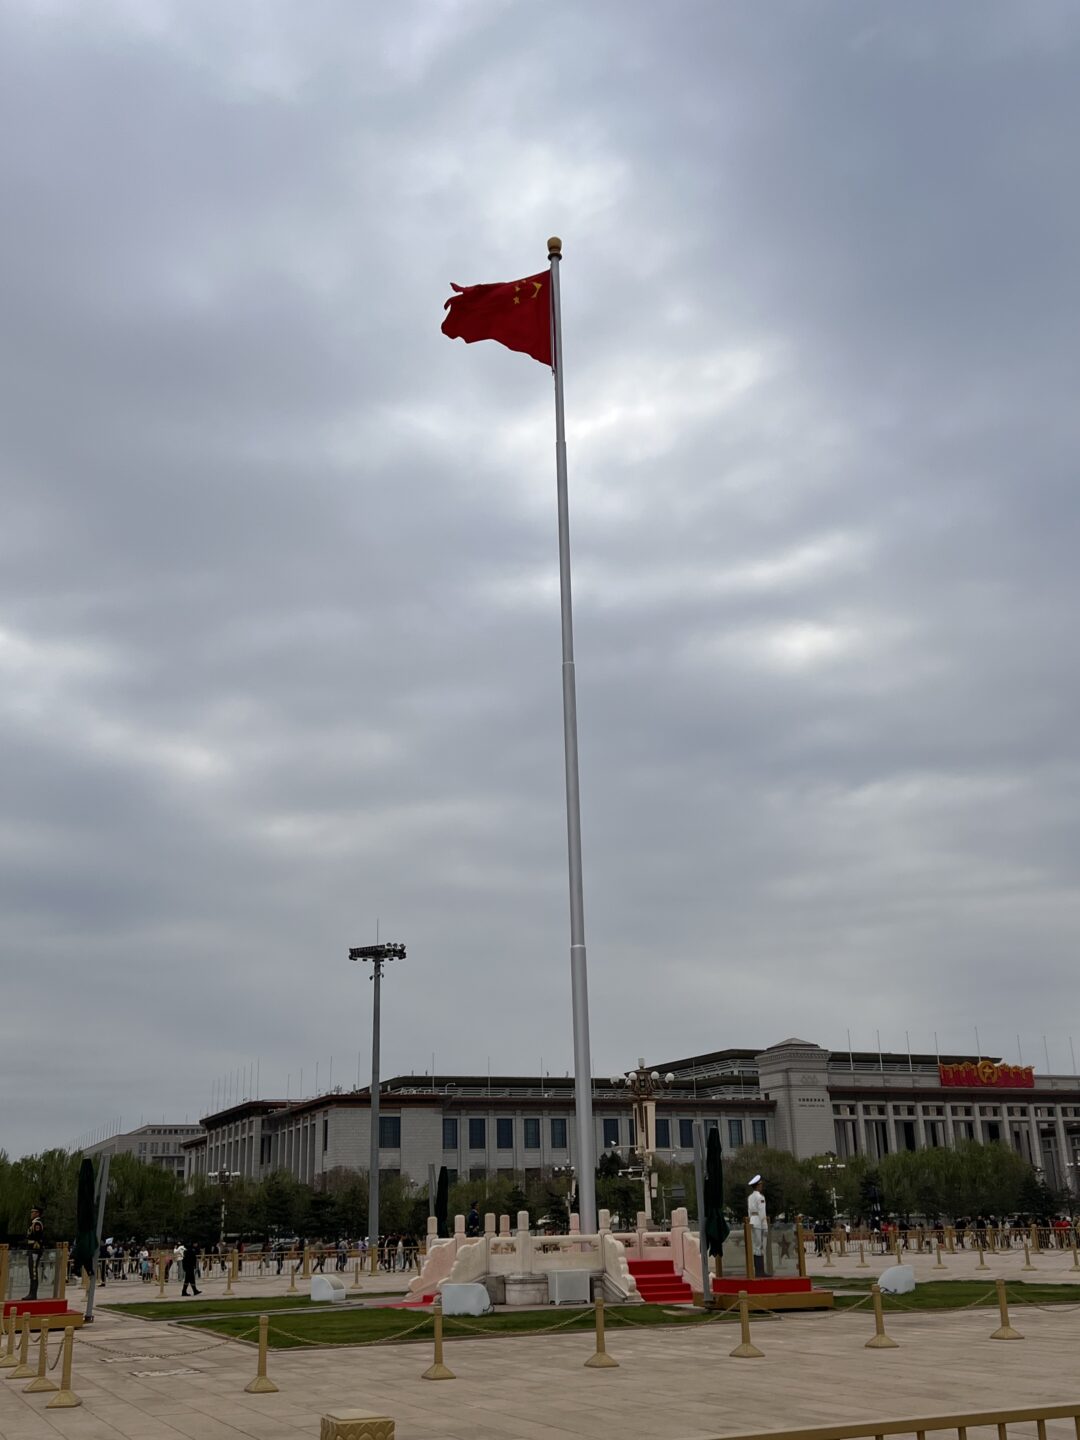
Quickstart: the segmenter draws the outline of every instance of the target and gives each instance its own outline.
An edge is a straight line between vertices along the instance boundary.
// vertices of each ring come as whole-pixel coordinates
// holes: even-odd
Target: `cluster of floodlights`
[[[384,942],[378,944],[349,948],[349,958],[353,961],[369,960],[382,961],[389,961],[406,958],[406,947],[403,943],[395,942]]]
[[[611,1083],[613,1087],[644,1088],[646,1082],[651,1082],[652,1087],[662,1082],[665,1086],[671,1086],[674,1082],[676,1077],[671,1071],[662,1076],[655,1070],[648,1072],[642,1071],[629,1072],[625,1075],[611,1077]]]

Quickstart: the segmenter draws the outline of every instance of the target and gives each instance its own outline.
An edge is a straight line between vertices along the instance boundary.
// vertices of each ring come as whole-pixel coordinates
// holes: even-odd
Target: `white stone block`
[[[492,1313],[493,1307],[487,1289],[483,1284],[469,1283],[444,1283],[441,1288],[442,1308],[444,1316],[457,1315],[477,1316]]]
[[[311,1277],[310,1286],[310,1297],[313,1302],[321,1302],[340,1303],[346,1301],[347,1295],[345,1283],[336,1275],[317,1274]]]

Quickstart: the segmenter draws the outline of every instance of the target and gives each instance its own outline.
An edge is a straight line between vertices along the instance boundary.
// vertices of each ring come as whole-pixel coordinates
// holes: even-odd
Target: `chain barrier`
[[[905,1303],[897,1295],[887,1295],[883,1291],[883,1300],[887,1298],[891,1303],[889,1309],[893,1308],[920,1314],[947,1313],[959,1313],[979,1307],[985,1308],[988,1300],[996,1304],[997,1291],[995,1287],[988,1290],[983,1296],[977,1297],[968,1304],[948,1307],[944,1310],[935,1308],[929,1310],[922,1306]]]
[[[527,1335],[551,1333],[567,1328],[574,1323],[588,1317],[590,1326],[582,1326],[584,1330],[590,1329],[593,1313],[592,1308],[575,1311],[565,1318],[550,1326],[521,1332],[492,1330],[481,1326],[471,1325],[460,1316],[444,1317],[444,1331],[449,1339],[452,1332],[445,1329],[451,1320],[455,1326],[470,1330],[476,1333],[492,1336],[507,1335]],[[605,1306],[605,1317],[611,1319],[612,1311]]]
[[[272,1321],[270,1330],[279,1335],[292,1340],[298,1344],[312,1348],[362,1348],[396,1342],[415,1332],[431,1322],[433,1317],[429,1315],[408,1329],[372,1340],[337,1341],[325,1340],[313,1340],[274,1326]],[[229,1338],[239,1339],[244,1337],[237,1336]]]
[[[1011,1293],[1007,1290],[1007,1296],[1010,1301],[1017,1301],[1030,1307],[1049,1312],[1070,1312],[1080,1310],[1080,1304],[1072,1304],[1057,1302],[1046,1303],[1032,1300],[1021,1294]]]

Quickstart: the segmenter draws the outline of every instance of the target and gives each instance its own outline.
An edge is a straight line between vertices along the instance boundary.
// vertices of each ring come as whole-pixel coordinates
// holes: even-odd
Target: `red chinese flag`
[[[446,303],[447,314],[441,331],[451,338],[461,338],[468,343],[488,339],[495,340],[513,350],[526,353],[550,368],[552,361],[550,286],[550,271],[543,272],[518,281],[463,287],[453,284],[455,294]]]

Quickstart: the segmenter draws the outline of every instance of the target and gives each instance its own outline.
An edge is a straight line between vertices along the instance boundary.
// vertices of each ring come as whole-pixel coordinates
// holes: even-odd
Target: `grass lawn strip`
[[[321,1311],[326,1309],[327,1302],[312,1302],[307,1296],[269,1296],[262,1299],[250,1298],[190,1299],[156,1302],[132,1302],[103,1305],[98,1308],[149,1321],[171,1321],[204,1315],[251,1314],[271,1313],[276,1310],[301,1310],[315,1305]],[[355,1294],[345,1303],[352,1305],[372,1300],[401,1300],[399,1292],[369,1292]]]
[[[997,1294],[994,1276],[986,1281],[938,1281],[919,1284],[914,1292],[898,1297],[882,1294],[883,1309],[888,1312],[948,1310],[997,1306]],[[1080,1285],[1006,1281],[1006,1299],[1021,1307],[1025,1304],[1052,1305],[1080,1305]],[[874,1281],[861,1278],[839,1282],[837,1287],[847,1291],[862,1291],[859,1295],[837,1294],[835,1298],[836,1309],[848,1308],[865,1303],[865,1297]]]

